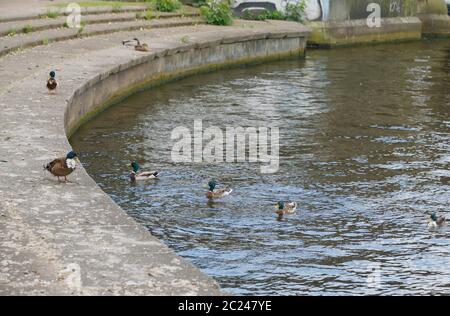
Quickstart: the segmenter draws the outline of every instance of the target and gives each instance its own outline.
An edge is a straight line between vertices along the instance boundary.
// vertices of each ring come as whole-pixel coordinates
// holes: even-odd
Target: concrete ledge
[[[59,87],[56,95],[49,96],[45,90],[46,69],[16,82],[9,92],[0,95],[0,216],[0,295],[218,295],[220,291],[216,283],[164,245],[127,215],[103,192],[81,167],[71,177],[73,183],[61,184],[41,171],[44,162],[71,149],[67,137],[89,118],[125,96],[144,87],[197,73],[244,63],[250,63],[289,57],[301,57],[304,53],[308,31],[298,24],[285,22],[239,22],[231,27],[200,26],[184,28],[184,33],[158,38],[141,36],[142,40],[151,43],[152,51],[148,53],[139,53],[121,46],[91,52],[87,55],[59,60],[52,65],[58,72]],[[180,36],[189,35],[189,44],[180,44]]]
[[[312,22],[307,25],[313,30],[307,44],[313,47],[323,47],[327,48],[341,46],[347,46],[374,43],[392,42],[418,40],[421,38],[422,24],[419,18],[415,17],[403,17],[401,18],[387,18],[381,19],[381,27],[376,27],[372,28],[368,27],[365,20],[332,21],[328,22]]]
[[[448,15],[438,14],[418,14],[419,19],[422,21],[422,33],[424,37],[450,37],[450,18]]]

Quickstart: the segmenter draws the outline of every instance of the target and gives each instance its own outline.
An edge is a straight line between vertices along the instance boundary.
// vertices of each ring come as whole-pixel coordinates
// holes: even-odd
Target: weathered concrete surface
[[[381,27],[368,27],[366,20],[331,21],[327,22],[313,22],[306,24],[312,29],[312,33],[308,41],[308,45],[319,47],[331,47],[357,45],[375,43],[420,40],[422,35],[422,24],[419,18],[415,17],[403,17],[401,18],[385,18],[381,19]]]
[[[199,18],[184,18],[179,18],[155,19],[149,21],[143,20],[109,23],[89,24],[82,29],[72,28],[51,29],[25,34],[20,34],[13,36],[7,36],[0,38],[0,56],[22,49],[40,45],[45,45],[50,42],[63,41],[80,37],[93,36],[103,34],[108,34],[116,32],[155,28],[162,28],[200,24],[205,22]]]
[[[32,32],[65,27],[64,26],[67,20],[67,16],[60,16],[56,18],[26,19],[26,20],[6,22],[0,23],[0,36],[8,35],[12,33],[17,34],[23,33],[24,27],[28,25],[32,27]],[[127,12],[123,13],[111,13],[91,15],[82,15],[82,22],[85,24],[94,24],[109,23],[142,20],[143,16],[138,13],[130,13]],[[178,13],[157,12],[153,12],[154,19],[182,18],[181,17],[199,17],[199,12],[195,10],[192,10],[188,12]]]
[[[450,17],[448,16],[448,12],[447,7],[444,0],[418,0],[418,16],[422,22],[422,32],[425,37],[450,37]]]
[[[156,30],[131,32],[88,39],[81,39],[39,47],[0,59],[0,79],[3,83],[0,92],[0,294],[41,295],[57,294],[98,295],[128,294],[133,295],[208,295],[220,293],[217,284],[170,250],[131,219],[99,188],[83,169],[78,169],[71,178],[74,183],[60,184],[42,170],[42,164],[57,156],[64,155],[70,148],[65,131],[75,129],[80,121],[100,109],[103,102],[117,96],[113,89],[128,92],[139,86],[139,81],[160,80],[165,78],[163,71],[172,77],[240,62],[269,59],[300,53],[304,51],[306,30],[298,24],[282,22],[246,22],[229,27],[196,26],[164,30],[164,34]],[[121,46],[120,39],[136,35],[151,44],[151,53],[139,53]],[[60,86],[56,95],[47,95],[45,81],[50,69],[56,69]]]

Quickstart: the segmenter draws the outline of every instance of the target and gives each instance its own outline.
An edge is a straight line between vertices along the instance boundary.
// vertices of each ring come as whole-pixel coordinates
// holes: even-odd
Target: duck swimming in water
[[[140,167],[137,162],[132,162],[131,164],[132,170],[130,174],[130,181],[134,183],[134,182],[139,181],[143,181],[151,179],[155,179],[159,177],[159,173],[158,171],[146,172],[140,172]]]
[[[134,46],[134,47],[136,51],[147,52],[150,50],[148,44],[144,43],[141,43],[139,39],[135,38],[132,40],[123,41],[122,43],[124,46],[128,46],[130,45]],[[133,43],[134,41],[134,45],[129,43]]]
[[[50,75],[50,77],[47,81],[47,88],[49,92],[50,93],[54,93],[56,90],[58,84],[57,83],[55,78],[56,74],[55,71],[51,71],[49,75]]]
[[[217,182],[213,180],[212,180],[208,183],[209,189],[209,191],[205,194],[207,198],[211,200],[213,199],[217,199],[225,197],[231,194],[233,190],[230,188],[221,188],[217,189],[216,186],[217,186]]]
[[[280,201],[275,205],[276,209],[275,213],[278,215],[277,219],[278,221],[282,221],[284,217],[284,215],[291,215],[295,213],[297,207],[297,203],[293,202],[284,202]]]
[[[432,215],[431,213],[430,219],[427,226],[429,230],[433,230],[441,227],[445,225],[446,225],[446,220],[445,216],[441,216],[437,217],[437,216],[434,212]]]
[[[50,162],[44,166],[44,170],[49,171],[54,176],[58,177],[58,181],[62,181],[59,179],[64,176],[64,181],[67,182],[67,176],[71,174],[75,170],[77,166],[77,162],[79,162],[77,154],[73,150],[66,155],[66,157],[58,158]]]

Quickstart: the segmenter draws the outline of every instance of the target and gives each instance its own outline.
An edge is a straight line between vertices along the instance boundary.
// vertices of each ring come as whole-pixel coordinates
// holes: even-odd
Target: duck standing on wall
[[[55,78],[56,74],[55,71],[51,71],[49,75],[50,75],[50,77],[47,81],[47,88],[50,94],[56,92],[57,85],[58,85]]]
[[[433,230],[441,227],[445,225],[446,224],[446,220],[445,216],[441,216],[437,217],[437,216],[434,212],[432,215],[431,213],[430,219],[428,223],[428,228],[429,230]]]
[[[133,45],[136,51],[147,52],[150,50],[148,44],[144,43],[141,43],[139,39],[135,38],[132,40],[123,41],[122,43],[124,46]],[[129,44],[132,43],[133,43],[134,41],[134,44]]]
[[[137,181],[142,181],[151,179],[155,179],[159,177],[159,173],[158,171],[146,172],[140,172],[140,167],[138,163],[136,162],[132,162],[131,164],[132,170],[130,174],[130,180],[133,184]]]
[[[278,215],[277,220],[282,222],[284,215],[291,215],[295,213],[297,207],[297,203],[293,202],[284,202],[280,201],[275,205],[276,209],[275,213]]]
[[[230,188],[222,188],[218,189],[216,188],[217,184],[217,182],[213,180],[212,180],[208,183],[209,189],[209,191],[205,194],[207,198],[211,200],[213,199],[217,199],[225,197],[231,194],[233,190]]]
[[[61,177],[64,177],[65,182],[67,182],[67,176],[71,174],[75,170],[77,166],[77,162],[79,162],[77,154],[73,150],[66,155],[66,157],[58,158],[52,161],[45,165],[44,164],[44,169],[48,171],[53,175],[57,177],[59,182]]]

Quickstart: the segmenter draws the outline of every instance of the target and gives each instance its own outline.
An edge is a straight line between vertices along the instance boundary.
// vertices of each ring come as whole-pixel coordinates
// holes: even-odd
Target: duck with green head
[[[48,80],[47,81],[47,88],[49,92],[50,93],[54,93],[56,90],[58,83],[57,85],[56,78],[55,80],[56,75],[55,71],[51,71],[49,75],[50,76]]]
[[[157,179],[159,177],[159,173],[158,171],[154,171],[148,172],[140,171],[140,167],[138,163],[136,162],[132,162],[131,164],[132,170],[130,174],[130,180],[131,182],[142,181],[153,179]]]
[[[277,219],[278,221],[282,221],[284,217],[284,215],[291,215],[295,213],[297,207],[297,203],[295,202],[288,202],[278,201],[275,206],[276,208],[275,212],[278,216]]]
[[[428,223],[428,228],[429,230],[433,230],[441,227],[445,225],[446,224],[446,220],[445,216],[441,216],[437,217],[436,213],[432,213],[430,217],[430,219]]]
[[[69,175],[76,169],[78,160],[78,155],[74,151],[70,151],[65,157],[58,158],[44,165],[44,169],[50,172],[50,173],[58,178],[58,182],[63,177],[65,182],[68,182],[67,177]]]
[[[211,180],[208,184],[209,189],[206,193],[206,197],[211,200],[213,199],[217,199],[225,197],[231,194],[233,190],[232,189],[227,187],[225,188],[215,188],[217,187],[217,183],[215,180]]]

